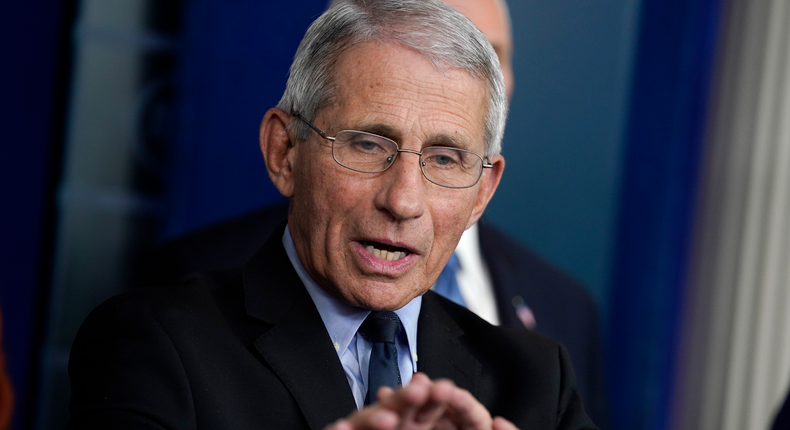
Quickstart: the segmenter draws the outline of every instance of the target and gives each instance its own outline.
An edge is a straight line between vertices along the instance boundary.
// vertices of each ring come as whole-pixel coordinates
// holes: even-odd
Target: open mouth
[[[378,258],[390,261],[396,261],[405,257],[411,253],[408,249],[384,244],[378,242],[368,241],[361,241],[362,246],[371,254]]]

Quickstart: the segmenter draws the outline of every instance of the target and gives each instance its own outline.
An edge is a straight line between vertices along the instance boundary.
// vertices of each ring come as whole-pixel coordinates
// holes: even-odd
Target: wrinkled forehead
[[[367,43],[354,47],[342,55],[336,67],[334,98],[327,107],[335,113],[335,121],[342,120],[343,124],[334,124],[339,127],[368,128],[361,131],[376,132],[397,141],[400,133],[408,132],[411,124],[419,124],[422,132],[444,134],[451,139],[466,143],[463,148],[482,152],[485,144],[485,115],[488,103],[488,89],[484,81],[464,70],[456,68],[444,70],[416,51],[394,43]],[[425,139],[430,136],[420,136]]]

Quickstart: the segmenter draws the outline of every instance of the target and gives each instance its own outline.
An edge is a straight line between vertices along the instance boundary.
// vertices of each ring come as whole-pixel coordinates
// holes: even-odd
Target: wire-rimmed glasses
[[[488,158],[484,158],[474,152],[458,148],[439,146],[431,146],[424,148],[421,152],[400,148],[396,142],[386,137],[371,133],[353,130],[338,131],[334,137],[328,136],[296,112],[296,117],[303,121],[321,137],[332,142],[332,152],[334,160],[342,166],[354,171],[365,173],[379,173],[388,169],[395,161],[401,152],[416,154],[420,157],[419,164],[423,176],[429,181],[440,186],[450,188],[468,188],[474,186],[480,179],[484,169],[493,167]]]

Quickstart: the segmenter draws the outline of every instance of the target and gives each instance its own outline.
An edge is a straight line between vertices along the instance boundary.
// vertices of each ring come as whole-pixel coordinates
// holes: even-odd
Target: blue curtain
[[[610,299],[608,329],[609,346],[607,358],[613,429],[666,429],[675,353],[679,337],[679,321],[690,237],[711,77],[722,0],[643,0],[633,80],[621,186],[621,200]]]
[[[0,284],[0,307],[2,311],[2,337],[8,371],[15,391],[16,403],[11,429],[26,428],[34,412],[31,400],[37,381],[38,352],[41,342],[51,267],[55,220],[55,190],[60,171],[63,125],[68,83],[70,26],[74,18],[75,2],[47,0],[40,2],[4,2],[0,17],[0,56],[3,62],[0,83],[0,138],[2,153],[0,159],[0,272],[4,280]]]
[[[162,232],[164,238],[177,236],[199,227],[242,214],[282,199],[269,180],[258,145],[258,125],[268,109],[276,105],[285,87],[289,67],[299,43],[310,23],[322,13],[326,6],[326,0],[299,0],[298,6],[290,2],[196,0],[184,3],[179,75],[177,81],[179,119],[177,127],[178,146],[174,151],[167,199],[168,211]]]

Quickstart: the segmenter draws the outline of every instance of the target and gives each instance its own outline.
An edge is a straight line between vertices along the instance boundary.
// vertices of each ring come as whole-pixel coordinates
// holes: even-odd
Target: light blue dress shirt
[[[282,241],[289,259],[316,306],[339,357],[359,409],[363,408],[367,390],[368,370],[372,344],[362,336],[357,336],[357,330],[369,313],[369,310],[352,306],[331,295],[313,281],[300,262],[288,227],[286,227]],[[418,296],[401,309],[395,311],[405,328],[399,332],[396,343],[401,379],[404,386],[408,384],[417,368],[417,324],[421,305],[422,297]]]

